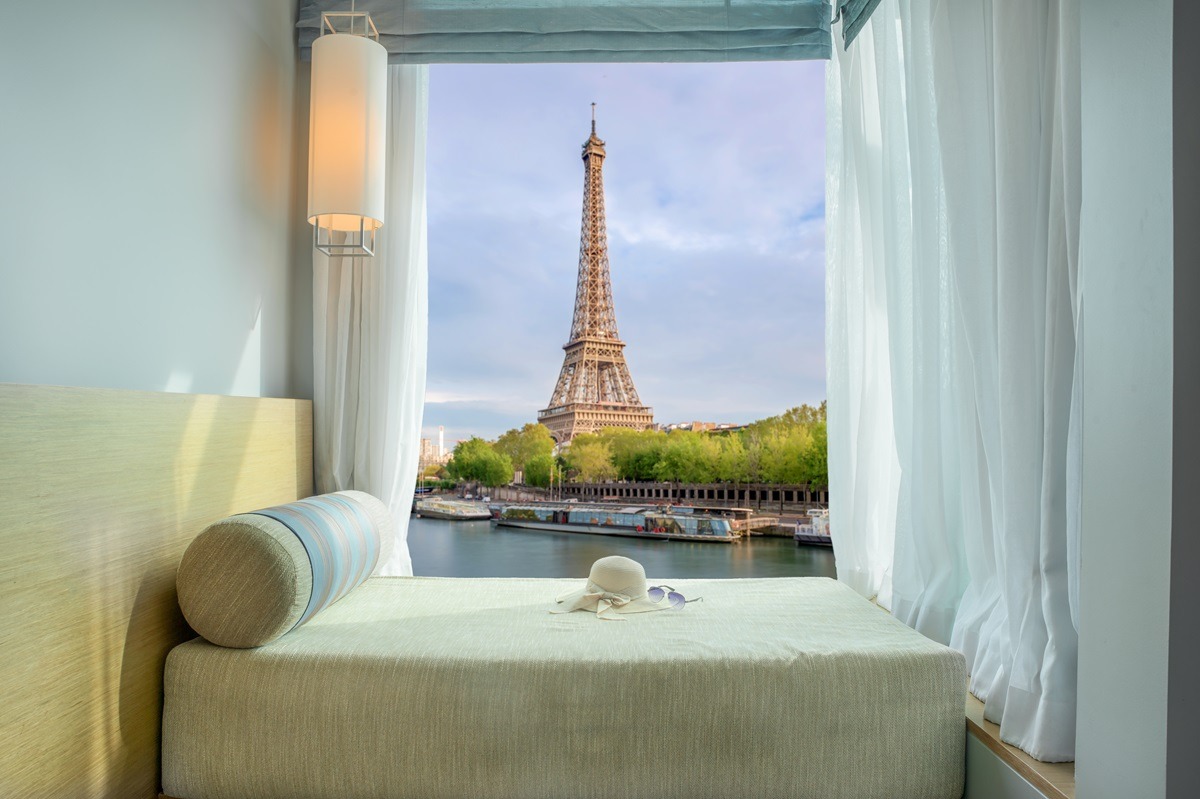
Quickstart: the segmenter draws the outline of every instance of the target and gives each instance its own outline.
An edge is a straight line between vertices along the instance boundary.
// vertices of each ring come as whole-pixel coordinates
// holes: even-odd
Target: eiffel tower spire
[[[646,429],[653,423],[652,409],[642,405],[631,377],[623,353],[625,345],[618,336],[613,304],[608,254],[602,168],[606,156],[605,143],[596,135],[595,106],[593,102],[591,135],[583,145],[584,191],[576,297],[569,341],[565,346],[564,362],[548,407],[537,415],[559,443],[570,441],[575,435],[611,427]]]

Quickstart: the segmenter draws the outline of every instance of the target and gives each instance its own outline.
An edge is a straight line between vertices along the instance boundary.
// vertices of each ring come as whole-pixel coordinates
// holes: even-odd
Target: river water
[[[733,544],[663,541],[574,533],[552,533],[493,526],[489,521],[457,522],[411,517],[408,538],[415,574],[425,576],[481,577],[586,577],[594,560],[609,555],[623,555],[639,561],[651,578],[743,578],[754,577],[835,576],[833,552],[827,547],[798,546],[789,538],[756,537]]]

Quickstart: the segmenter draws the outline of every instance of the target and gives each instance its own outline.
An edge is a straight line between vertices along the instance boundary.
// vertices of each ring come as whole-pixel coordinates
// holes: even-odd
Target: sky
[[[818,61],[720,64],[496,65],[436,65],[431,67],[428,150],[429,270],[429,358],[423,435],[434,437],[443,424],[448,443],[475,435],[489,439],[528,422],[549,402],[562,362],[574,305],[583,185],[581,146],[590,133],[591,102],[597,103],[597,134],[607,143],[604,170],[611,275],[617,323],[634,383],[659,423],[702,421],[743,423],[824,399],[824,63]]]

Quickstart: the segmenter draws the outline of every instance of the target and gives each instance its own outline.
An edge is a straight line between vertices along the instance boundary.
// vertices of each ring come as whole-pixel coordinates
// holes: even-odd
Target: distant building
[[[655,425],[654,429],[666,432],[671,432],[677,430],[687,430],[699,432],[727,432],[742,429],[745,425],[729,423],[723,423],[699,421],[689,421],[691,422],[673,423]]]
[[[439,436],[437,444],[430,438],[420,438],[419,471],[423,472],[427,468],[432,465],[445,465],[450,459],[452,452],[446,450],[444,446],[444,429],[439,427]]]

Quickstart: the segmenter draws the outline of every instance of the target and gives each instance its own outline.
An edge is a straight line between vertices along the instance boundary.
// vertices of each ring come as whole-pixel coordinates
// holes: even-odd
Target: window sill
[[[967,694],[966,711],[968,732],[973,735],[991,750],[1003,761],[1041,792],[1049,799],[1075,799],[1075,772],[1074,763],[1047,763],[1039,761],[1019,749],[1001,741],[999,726],[983,719],[984,704],[973,695]]]

